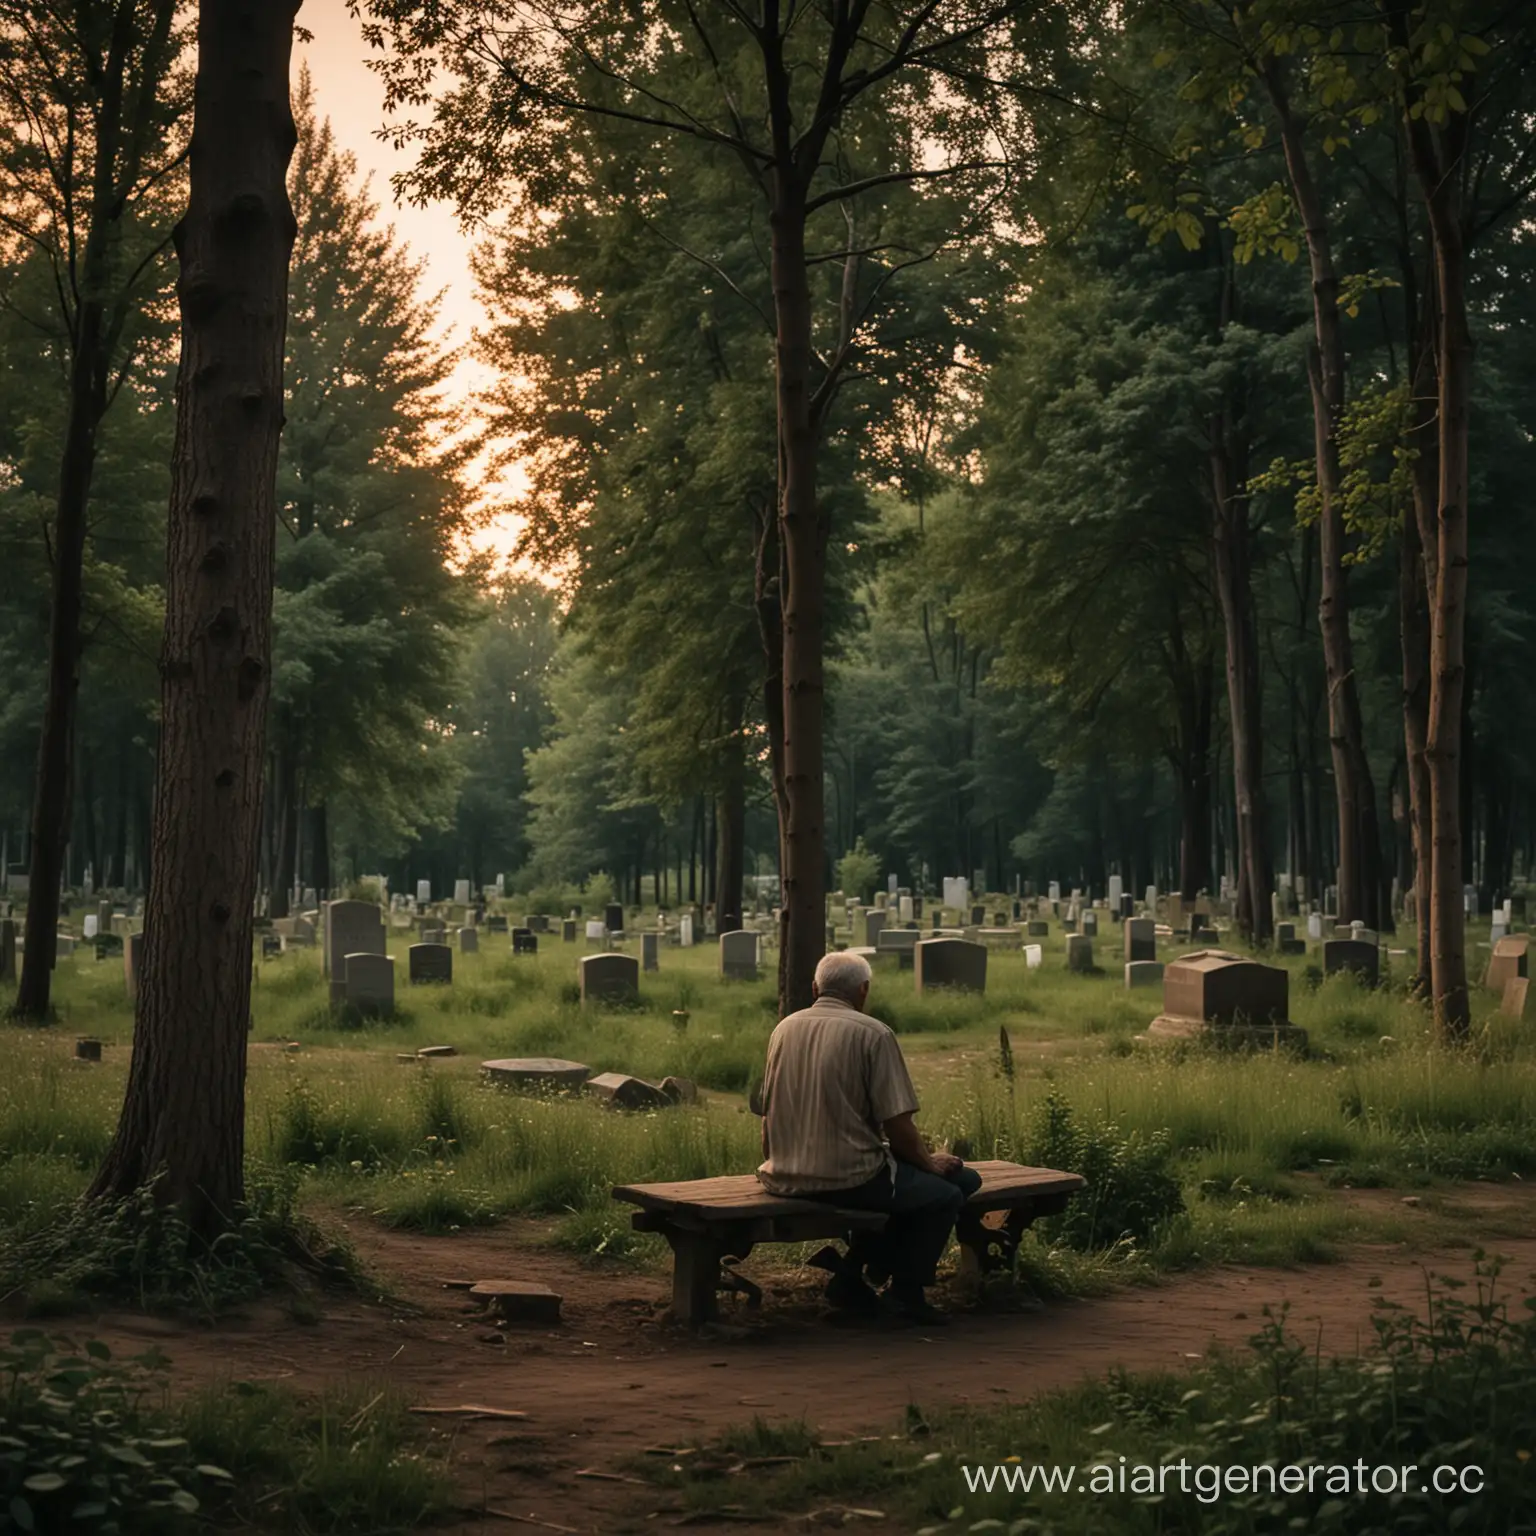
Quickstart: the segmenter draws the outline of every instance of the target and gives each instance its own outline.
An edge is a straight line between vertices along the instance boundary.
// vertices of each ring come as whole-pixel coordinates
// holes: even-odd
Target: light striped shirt
[[[883,1122],[918,1109],[918,1101],[896,1037],[888,1026],[838,998],[823,995],[808,1008],[780,1021],[770,1039],[761,1099],[765,1121],[767,1156],[757,1175],[769,1192],[785,1195],[852,1188],[868,1181],[890,1158],[882,1130]]]

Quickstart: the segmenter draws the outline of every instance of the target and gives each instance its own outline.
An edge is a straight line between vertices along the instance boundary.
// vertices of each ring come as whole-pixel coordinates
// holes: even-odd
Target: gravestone
[[[930,939],[919,941],[914,949],[914,983],[916,992],[920,994],[930,988],[952,988],[985,992],[988,950],[984,945],[957,938]]]
[[[1043,946],[1036,944],[1026,944],[1023,948],[1027,968],[1032,970],[1040,968],[1043,962]]]
[[[92,940],[96,938],[99,928],[97,916],[93,913],[86,913],[83,919],[82,934],[84,940]]]
[[[431,903],[431,885],[429,880],[418,880],[416,887],[416,903],[420,906],[425,906]]]
[[[735,930],[721,935],[719,939],[719,972],[722,978],[729,980],[754,981],[758,980],[758,934],[747,930]]]
[[[478,931],[473,927],[460,927],[457,934],[459,949],[461,953],[478,953]]]
[[[0,980],[14,980],[17,974],[16,953],[17,926],[14,920],[8,917],[0,920]]]
[[[112,924],[113,908],[110,900],[100,900],[97,905],[97,928],[99,933],[110,932]]]
[[[372,952],[356,952],[343,957],[343,995],[346,1004],[361,1014],[379,1017],[391,1017],[394,1011],[395,989],[394,960],[389,956]]]
[[[1085,934],[1074,934],[1067,937],[1066,962],[1069,972],[1082,973],[1091,973],[1094,968],[1092,938]]]
[[[408,965],[408,980],[411,985],[452,983],[453,951],[448,945],[441,943],[419,943],[409,946],[407,953]]]
[[[1128,918],[1124,925],[1124,960],[1129,963],[1156,962],[1156,926],[1153,918]]]
[[[616,903],[610,903],[605,906],[604,913],[604,927],[611,932],[621,932],[624,928],[624,910],[622,904]]]
[[[1026,933],[1028,937],[1035,938],[1049,937],[1050,927],[1048,921],[1035,919],[1027,922],[1026,927]]]
[[[975,939],[991,948],[1011,948],[1017,941],[1019,936],[1016,930],[1010,927],[980,927],[975,932]],[[882,934],[882,939],[887,935]]]
[[[1088,911],[1082,915],[1082,934],[1091,939],[1098,936],[1098,922],[1096,912]]]
[[[1113,913],[1119,912],[1124,891],[1123,877],[1111,874],[1108,878],[1107,889],[1107,902],[1109,910]]]
[[[1162,963],[1155,960],[1135,960],[1124,963],[1124,983],[1127,990],[1145,986],[1161,985],[1165,969]]]
[[[579,1088],[590,1075],[590,1068],[583,1064],[556,1058],[508,1058],[482,1062],[481,1071],[496,1086],[547,1091]]]
[[[970,910],[970,926],[980,926],[986,922],[986,910],[984,906],[972,903]]]
[[[1380,953],[1377,944],[1351,938],[1327,940],[1322,945],[1323,970],[1326,976],[1342,971],[1352,971],[1366,985],[1375,986],[1379,979]]]
[[[1322,939],[1323,921],[1321,913],[1313,912],[1308,915],[1307,924],[1308,938],[1317,942]]]
[[[641,947],[642,969],[646,972],[659,972],[659,935],[654,932],[645,932],[641,938]]]
[[[457,879],[455,883],[453,901],[455,905],[468,906],[471,901],[471,882],[466,879]]]
[[[600,920],[588,919],[585,924],[585,936],[588,941],[602,942],[606,940],[608,933],[608,929],[604,921]]]
[[[143,933],[130,933],[123,939],[124,969],[126,990],[130,1003],[136,1004],[138,982],[143,954]]]
[[[290,922],[289,942],[295,946],[312,948],[316,940],[316,926],[310,919],[301,915],[295,915]],[[382,932],[382,918],[379,924]]]
[[[1500,1011],[1503,1016],[1518,1021],[1524,1021],[1528,998],[1529,978],[1522,976],[1516,976],[1508,979],[1503,987]]]
[[[593,1001],[620,1002],[633,1001],[638,998],[639,962],[634,957],[618,953],[607,952],[582,957],[578,964],[581,1002],[585,1003]]]
[[[898,920],[903,923],[913,922],[915,915],[914,899],[909,894],[898,897]]]
[[[324,967],[329,980],[337,984],[345,983],[344,956],[355,953],[384,954],[386,950],[384,925],[379,908],[373,903],[349,900],[327,902],[323,910],[323,951]]]
[[[576,942],[577,936],[577,921],[573,919],[562,919],[561,928],[562,941],[568,943]]]
[[[538,936],[526,928],[520,927],[513,930],[511,937],[511,952],[515,955],[530,955],[538,953]]]
[[[1508,935],[1495,943],[1484,980],[1484,985],[1501,996],[1509,980],[1529,976],[1530,934]]]
[[[583,1091],[608,1107],[632,1110],[648,1110],[666,1107],[674,1102],[657,1087],[639,1078],[620,1073],[603,1073],[590,1078],[583,1084]]]
[[[884,911],[876,909],[865,913],[863,918],[862,939],[864,947],[873,947],[877,945],[879,935],[885,926],[886,916]]]
[[[506,914],[489,914],[485,925],[488,932],[495,934],[505,934],[509,932],[509,922]]]
[[[1165,966],[1163,985],[1163,1011],[1147,1031],[1153,1038],[1187,1038],[1205,1036],[1240,1043],[1266,1043],[1278,1036],[1284,1043],[1305,1045],[1305,1033],[1288,1022],[1288,972],[1219,950],[1202,950],[1183,956]]]
[[[694,943],[694,920],[692,914],[686,912],[679,918],[678,935],[679,947],[692,947]]]
[[[1301,955],[1306,953],[1307,945],[1305,940],[1297,935],[1295,923],[1287,921],[1276,924],[1276,948],[1281,955]]]

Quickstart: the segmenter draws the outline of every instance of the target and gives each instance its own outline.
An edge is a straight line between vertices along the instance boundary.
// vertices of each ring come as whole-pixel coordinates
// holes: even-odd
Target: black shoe
[[[846,1271],[834,1275],[824,1290],[825,1299],[835,1309],[868,1318],[879,1317],[881,1308],[879,1296],[855,1274]]]

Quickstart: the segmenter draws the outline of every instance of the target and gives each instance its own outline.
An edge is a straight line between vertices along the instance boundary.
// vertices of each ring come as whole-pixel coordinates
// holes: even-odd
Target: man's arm
[[[930,1153],[915,1126],[913,1112],[908,1112],[884,1121],[883,1127],[893,1155],[900,1161],[941,1178],[950,1178],[963,1166],[962,1160],[950,1153]]]

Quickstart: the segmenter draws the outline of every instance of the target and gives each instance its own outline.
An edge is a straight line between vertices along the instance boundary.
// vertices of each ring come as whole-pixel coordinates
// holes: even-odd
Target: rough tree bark
[[[92,1194],[121,1198],[155,1177],[158,1199],[179,1206],[196,1232],[214,1234],[243,1204],[244,1095],[270,642],[277,451],[282,421],[287,268],[295,232],[285,175],[297,135],[288,97],[295,0],[201,0],[189,205],[176,233],[182,337],[167,544],[166,618],[161,663],[162,724],[153,816],[153,859],[134,1045],[123,1115]]]
[[[1328,687],[1329,730],[1338,818],[1338,917],[1343,921],[1360,920],[1373,929],[1380,926],[1381,864],[1374,787],[1364,743],[1364,729],[1353,658],[1338,432],[1346,403],[1346,355],[1339,311],[1339,286],[1327,213],[1306,152],[1302,125],[1293,113],[1277,59],[1268,60],[1261,73],[1277,117],[1292,196],[1304,230],[1313,296],[1314,342],[1309,361],[1318,490],[1321,569],[1319,617]]]

